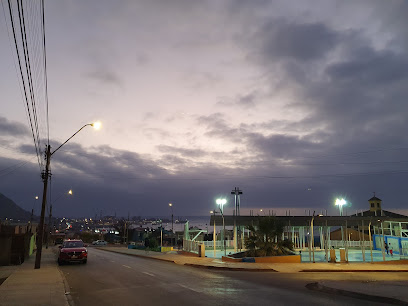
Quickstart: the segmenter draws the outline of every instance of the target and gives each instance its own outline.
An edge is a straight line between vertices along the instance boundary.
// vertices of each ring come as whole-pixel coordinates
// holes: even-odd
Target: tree
[[[263,256],[273,256],[286,255],[293,254],[293,247],[292,243],[288,240],[283,240],[282,235],[284,231],[284,227],[283,223],[279,221],[276,217],[271,216],[267,217],[259,217],[259,223],[257,227],[251,226],[248,227],[251,233],[249,237],[245,240],[245,245],[247,249],[247,255],[250,256],[260,257]]]

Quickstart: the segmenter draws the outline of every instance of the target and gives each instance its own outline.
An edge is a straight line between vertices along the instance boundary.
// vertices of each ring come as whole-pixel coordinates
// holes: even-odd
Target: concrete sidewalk
[[[69,305],[65,293],[64,279],[59,269],[56,260],[56,256],[52,248],[47,249],[43,248],[41,265],[41,269],[34,269],[35,255],[33,255],[20,266],[16,267],[13,272],[0,286],[0,305],[4,306],[37,305]]]

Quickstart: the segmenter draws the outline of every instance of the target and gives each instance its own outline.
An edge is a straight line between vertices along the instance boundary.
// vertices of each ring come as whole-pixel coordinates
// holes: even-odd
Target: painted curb
[[[307,289],[321,292],[335,295],[339,295],[353,298],[363,300],[382,303],[389,305],[408,305],[408,303],[404,301],[397,299],[388,297],[372,295],[345,290],[332,288],[322,285],[317,282],[313,282],[315,283],[310,283],[305,286]]]

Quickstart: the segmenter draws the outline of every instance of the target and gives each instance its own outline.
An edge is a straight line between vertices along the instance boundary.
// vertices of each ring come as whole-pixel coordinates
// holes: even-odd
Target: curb
[[[218,270],[231,271],[239,271],[258,272],[279,272],[273,269],[263,269],[257,268],[253,269],[243,268],[223,267],[206,265],[192,264],[187,263],[183,265],[186,266],[190,266],[195,268],[208,269]]]
[[[56,265],[57,269],[59,272],[63,281],[65,294],[66,301],[66,305],[73,306],[75,305],[71,295],[70,294],[70,288],[68,283],[64,275],[64,274],[58,265]],[[56,249],[52,249],[52,251],[56,257],[58,257],[58,253]]]
[[[340,270],[324,269],[305,269],[303,270],[298,271],[301,272],[365,272],[363,273],[372,272],[394,272],[408,272],[408,270],[365,270],[347,269]]]
[[[310,283],[305,286],[307,289],[335,295],[340,295],[357,299],[383,303],[390,305],[408,305],[408,303],[404,301],[397,299],[388,297],[372,295],[361,293],[346,290],[338,289],[333,288],[322,285],[317,282],[313,282],[315,283]]]

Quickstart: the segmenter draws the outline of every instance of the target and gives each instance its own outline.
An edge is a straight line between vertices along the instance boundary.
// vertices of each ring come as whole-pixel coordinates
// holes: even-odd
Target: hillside
[[[4,195],[0,193],[0,220],[4,220],[5,218],[12,219],[15,221],[19,220],[22,221],[28,221],[30,218],[31,214],[20,207],[13,201]]]

